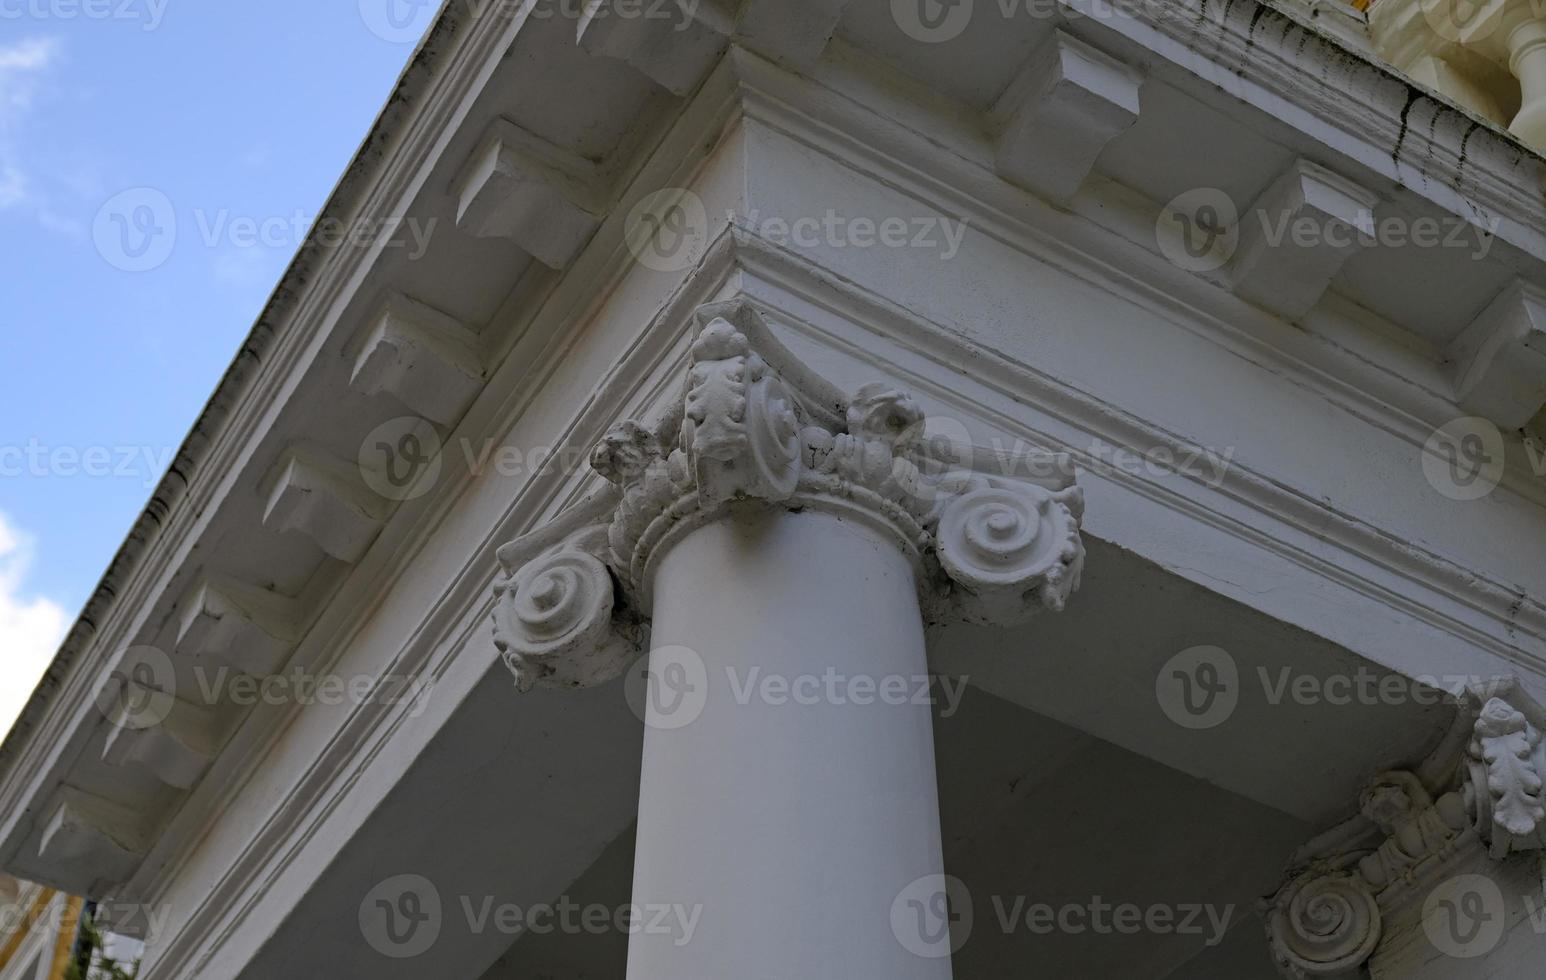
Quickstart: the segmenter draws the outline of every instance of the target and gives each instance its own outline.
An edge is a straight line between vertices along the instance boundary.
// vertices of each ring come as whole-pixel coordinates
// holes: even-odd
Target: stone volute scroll
[[[1535,861],[1546,848],[1546,806],[1543,802],[1543,781],[1546,777],[1546,711],[1511,678],[1472,686],[1461,695],[1455,726],[1437,750],[1415,771],[1388,772],[1377,776],[1361,795],[1359,815],[1308,843],[1290,861],[1290,881],[1264,905],[1270,943],[1281,974],[1296,980],[1315,977],[1358,977],[1380,947],[1386,919],[1397,909],[1418,904],[1450,867],[1472,855],[1502,863],[1528,851]]]
[[[697,311],[684,392],[656,424],[622,420],[596,445],[590,461],[606,485],[548,525],[499,549],[493,620],[496,645],[524,691],[538,684],[572,688],[602,683],[619,675],[646,646],[653,574],[661,556],[682,536],[748,506],[819,510],[881,530],[914,563],[925,617],[1010,625],[1045,609],[1060,610],[1078,584],[1085,554],[1079,532],[1084,501],[1066,454],[1030,453],[1010,457],[927,438],[924,415],[909,395],[886,383],[867,384],[849,396],[812,372],[777,341],[756,308],[741,300],[704,306]]]

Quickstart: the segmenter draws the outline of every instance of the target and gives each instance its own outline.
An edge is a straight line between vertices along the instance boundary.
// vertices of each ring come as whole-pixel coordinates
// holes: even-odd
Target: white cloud
[[[57,42],[51,38],[33,38],[7,46],[0,46],[0,70],[36,70],[46,67],[57,51]]]
[[[26,171],[17,149],[15,135],[31,109],[45,74],[55,62],[60,49],[54,38],[31,38],[8,44],[0,44],[0,209],[22,205],[37,205]]]
[[[51,67],[60,49],[54,38],[33,38],[6,45],[0,45],[0,129],[13,124],[20,115],[30,108],[36,95],[41,75]]]
[[[27,181],[19,169],[3,158],[4,149],[0,147],[0,209],[22,202],[27,198]]]
[[[46,670],[70,624],[66,612],[58,603],[42,597],[23,598],[21,592],[33,551],[31,540],[13,527],[4,515],[0,513],[0,738],[8,731]]]

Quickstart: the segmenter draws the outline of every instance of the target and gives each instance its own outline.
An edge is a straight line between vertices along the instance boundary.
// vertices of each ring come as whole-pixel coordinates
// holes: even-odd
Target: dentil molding
[[[924,615],[1008,625],[1044,609],[1060,610],[1078,584],[1084,558],[1080,529],[1083,501],[1066,455],[1036,452],[1008,459],[926,437],[924,415],[910,396],[885,383],[868,384],[847,396],[795,359],[774,337],[757,310],[744,300],[699,308],[684,392],[655,424],[622,420],[596,446],[590,461],[607,486],[536,531],[499,548],[493,619],[495,643],[524,691],[539,684],[573,688],[601,683],[621,674],[646,645],[652,582],[660,557],[683,535],[747,506],[822,510],[881,529],[915,564]]]
[[[1456,723],[1441,747],[1416,770],[1381,773],[1360,795],[1360,815],[1312,841],[1292,861],[1294,876],[1266,905],[1267,927],[1275,961],[1286,978],[1356,977],[1380,948],[1385,917],[1423,898],[1456,858],[1471,850],[1499,862],[1546,849],[1546,739],[1546,711],[1511,679],[1473,686],[1464,694]]]

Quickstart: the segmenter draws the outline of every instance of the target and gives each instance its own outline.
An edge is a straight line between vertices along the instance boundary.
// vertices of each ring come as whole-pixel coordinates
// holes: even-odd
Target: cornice
[[[865,86],[862,74],[831,67],[819,80],[800,78],[748,52],[732,51],[730,61],[747,116],[849,168],[871,176],[942,213],[961,216],[970,227],[1071,276],[1155,311],[1172,323],[1302,383],[1358,417],[1420,448],[1438,426],[1454,419],[1456,407],[1440,362],[1421,372],[1393,367],[1314,335],[1260,309],[1210,281],[1181,271],[1141,240],[1153,233],[1153,214],[1123,219],[1130,195],[1101,178],[1092,178],[1089,196],[1073,203],[1074,213],[1051,207],[999,179],[992,166],[992,145],[980,129],[960,120],[959,105],[920,106],[926,126],[896,110],[884,93]],[[1522,443],[1513,438],[1501,484],[1530,501],[1546,506],[1546,484],[1532,473]]]
[[[1546,258],[1546,203],[1539,193],[1546,161],[1503,129],[1418,86],[1372,55],[1348,48],[1328,34],[1304,23],[1289,9],[1270,2],[1216,4],[1201,0],[1150,0],[1120,7],[1134,15],[1098,14],[1111,8],[1102,0],[1062,0],[1070,7],[1151,50],[1154,54],[1290,125],[1457,215],[1474,219],[1495,218],[1501,222],[1500,236],[1539,259]],[[1320,71],[1306,70],[1305,58],[1320,59]],[[1329,126],[1338,136],[1332,140],[1322,126]]]
[[[193,544],[214,517],[214,505],[244,476],[243,457],[281,409],[336,319],[338,303],[375,259],[380,250],[335,249],[310,240],[303,244],[152,498],[108,569],[0,751],[0,798],[20,798],[19,782],[47,779],[52,769],[38,756],[67,749],[79,712],[58,709],[58,703],[85,704],[93,697],[101,658],[109,654],[155,610],[157,599]],[[445,121],[459,116],[468,93],[477,91],[493,65],[487,56],[505,45],[519,25],[501,14],[474,21],[456,4],[448,4],[432,32],[421,42],[384,110],[312,227],[325,228],[359,213],[387,213],[417,190],[440,145],[450,136]],[[5,838],[25,813],[15,811],[0,830]]]

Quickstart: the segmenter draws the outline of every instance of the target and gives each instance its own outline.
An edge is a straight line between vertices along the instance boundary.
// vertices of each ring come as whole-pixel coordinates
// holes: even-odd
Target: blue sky
[[[0,0],[0,356],[7,368],[0,396],[0,729],[5,729],[121,542],[371,123],[433,12],[423,0]]]

